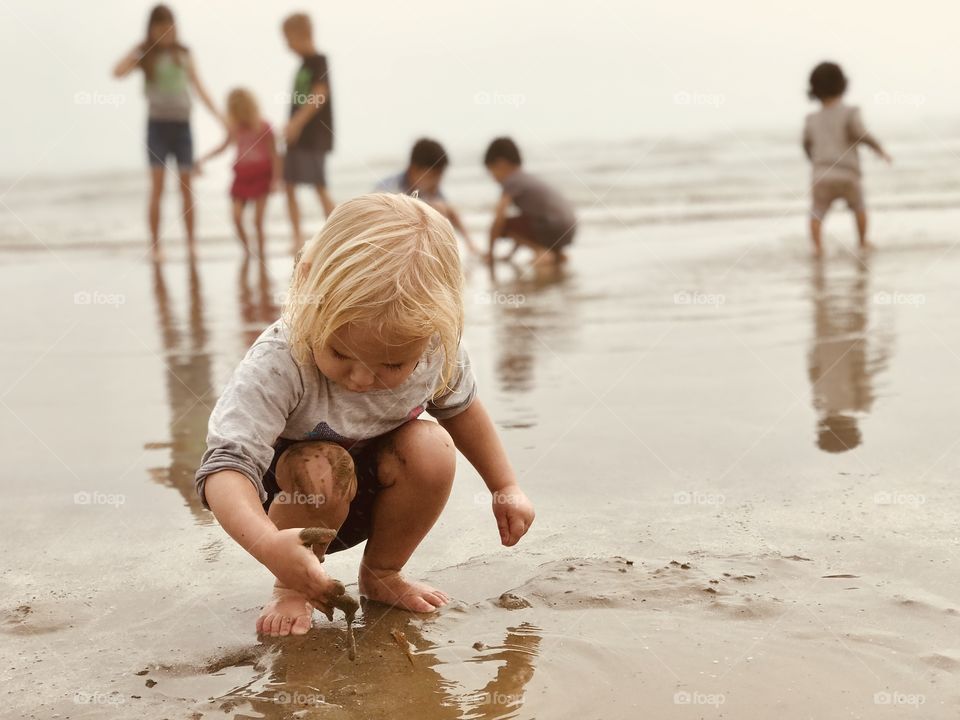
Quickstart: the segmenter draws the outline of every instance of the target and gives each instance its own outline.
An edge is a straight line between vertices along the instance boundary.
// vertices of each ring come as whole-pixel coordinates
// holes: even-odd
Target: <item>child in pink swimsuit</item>
[[[243,214],[247,203],[253,201],[255,210],[255,226],[258,244],[258,256],[264,255],[265,237],[263,226],[267,199],[280,177],[280,161],[273,132],[269,124],[262,119],[255,99],[250,92],[244,89],[235,89],[229,94],[227,102],[228,135],[222,144],[203,157],[198,164],[220,154],[232,144],[236,146],[237,154],[233,167],[234,177],[230,192],[233,203],[233,218],[237,233],[246,253],[251,252],[243,220]]]

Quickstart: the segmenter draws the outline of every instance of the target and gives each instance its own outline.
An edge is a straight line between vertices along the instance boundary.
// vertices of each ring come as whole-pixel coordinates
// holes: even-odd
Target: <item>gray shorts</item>
[[[288,149],[284,159],[283,176],[285,182],[292,184],[309,184],[322,187],[326,187],[325,163],[326,151],[295,146]]]
[[[863,194],[860,180],[855,178],[833,177],[827,176],[814,180],[812,191],[812,206],[811,213],[814,218],[822,220],[834,201],[838,199],[843,199],[851,210],[857,212],[865,209]]]

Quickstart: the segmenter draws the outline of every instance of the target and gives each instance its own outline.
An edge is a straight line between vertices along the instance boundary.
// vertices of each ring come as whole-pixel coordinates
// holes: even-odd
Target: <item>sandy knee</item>
[[[423,420],[414,420],[401,427],[389,437],[378,458],[379,478],[382,485],[389,486],[402,478],[407,477],[415,479],[418,484],[426,484],[438,486],[449,486],[452,482],[456,466],[456,450],[453,440],[447,431],[437,423]]]
[[[324,503],[329,499],[352,501],[356,491],[356,481],[353,461],[349,453],[337,444],[318,441],[299,443],[288,448],[281,456],[277,464],[276,475],[278,484],[284,492],[318,496]]]

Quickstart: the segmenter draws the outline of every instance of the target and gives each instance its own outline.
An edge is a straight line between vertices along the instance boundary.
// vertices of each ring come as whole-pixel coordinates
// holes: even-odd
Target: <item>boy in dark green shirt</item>
[[[333,124],[329,77],[325,55],[318,53],[313,41],[311,21],[307,15],[298,13],[288,17],[283,24],[283,32],[290,49],[302,58],[302,64],[295,77],[291,102],[290,119],[284,131],[287,149],[284,161],[284,178],[294,242],[294,255],[303,245],[300,227],[300,216],[296,193],[297,184],[309,184],[314,186],[327,216],[333,210],[334,204],[327,190],[325,167],[326,156],[333,148]]]

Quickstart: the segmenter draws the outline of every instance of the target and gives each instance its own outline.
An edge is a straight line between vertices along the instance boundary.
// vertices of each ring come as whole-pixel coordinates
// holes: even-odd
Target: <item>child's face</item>
[[[355,324],[349,324],[335,332],[325,345],[314,349],[314,360],[321,373],[334,382],[352,392],[365,392],[373,390],[392,389],[402,384],[411,375],[427,348],[429,339],[392,343],[387,341],[373,328]]]
[[[439,190],[443,175],[443,171],[436,168],[426,168],[414,165],[411,165],[409,178],[413,188],[425,193],[434,194]]]
[[[302,30],[293,29],[284,32],[285,37],[288,47],[295,53],[302,55],[306,55],[310,49],[310,35]]]
[[[169,47],[176,43],[176,32],[174,23],[164,22],[160,22],[152,25],[150,29],[150,37],[151,43],[159,47]]]
[[[515,165],[502,158],[499,158],[487,166],[487,170],[498,183],[502,183],[506,178],[516,170],[518,166]]]

